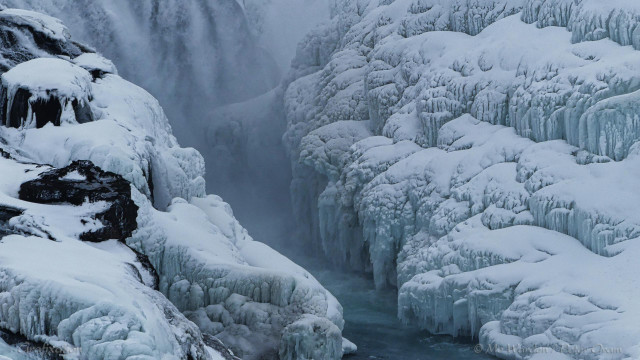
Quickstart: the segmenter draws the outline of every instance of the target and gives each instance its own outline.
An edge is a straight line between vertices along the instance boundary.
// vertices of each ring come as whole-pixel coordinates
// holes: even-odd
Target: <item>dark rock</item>
[[[0,238],[12,234],[17,233],[8,226],[8,222],[11,218],[22,215],[23,210],[16,208],[3,205],[0,205]]]
[[[156,270],[151,263],[147,255],[139,252],[132,248],[130,248],[135,254],[138,262],[141,266],[150,276],[153,279],[152,284],[146,284],[155,290],[159,290],[159,276]],[[143,275],[140,275],[141,280]],[[145,283],[144,281],[141,282]]]
[[[9,127],[18,128],[22,127],[29,114],[30,107],[36,119],[36,128],[43,128],[47,123],[51,123],[56,126],[60,126],[62,110],[61,100],[66,101],[57,96],[55,90],[49,91],[49,99],[41,99],[31,100],[32,94],[28,89],[22,88],[17,89],[13,99],[9,99],[10,95],[7,89],[3,87],[0,93],[0,119],[3,119],[5,126]],[[90,106],[84,102],[73,98],[72,105],[77,123],[85,123],[93,121],[94,117]],[[8,108],[9,104],[11,104],[11,108]]]
[[[53,56],[65,56],[73,58],[78,56],[83,53],[95,52],[94,50],[75,42],[52,39],[30,27],[22,25],[18,25],[6,19],[0,19],[0,53],[5,61],[0,66],[0,73],[5,72],[15,65],[41,56],[40,52],[44,51]]]
[[[81,205],[86,202],[106,201],[109,205],[108,209],[93,216],[104,225],[101,229],[83,234],[79,237],[85,241],[99,242],[111,239],[117,239],[123,241],[131,235],[138,225],[136,221],[138,208],[131,198],[131,190],[130,183],[120,176],[111,172],[105,172],[89,161],[77,161],[64,168],[52,170],[41,174],[39,178],[22,184],[19,193],[19,198],[26,201],[44,204],[64,204]],[[78,172],[84,179],[65,178],[69,174]]]
[[[5,126],[19,128],[22,124],[27,115],[29,107],[28,101],[32,94],[27,89],[17,89],[13,98],[13,103],[9,97],[8,90],[3,87],[1,94],[2,98],[0,101],[2,101],[2,112],[0,115],[2,119],[5,119]],[[8,104],[13,104],[9,109]]]
[[[108,73],[104,71],[98,69],[94,69],[90,71],[93,81],[96,81],[97,79],[101,79]]]
[[[76,117],[76,121],[81,124],[94,121],[93,113],[89,105],[83,102],[79,102],[76,98],[72,102],[72,106]]]
[[[149,189],[150,197],[151,202],[154,203],[154,192],[153,173],[153,169],[150,163],[147,170],[147,172],[143,175],[145,175]]]
[[[51,94],[48,99],[38,99],[32,102],[31,105],[32,110],[36,118],[36,128],[43,128],[47,123],[51,123],[56,126],[60,126],[60,119],[62,112],[62,108],[59,100]],[[27,117],[27,112],[20,115],[22,119]],[[13,116],[10,121],[14,122]],[[15,105],[15,98],[14,103]]]

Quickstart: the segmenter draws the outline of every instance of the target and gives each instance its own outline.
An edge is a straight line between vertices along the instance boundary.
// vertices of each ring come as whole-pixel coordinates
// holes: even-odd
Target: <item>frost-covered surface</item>
[[[294,207],[310,238],[334,260],[373,274],[377,287],[398,286],[400,319],[438,333],[473,337],[503,358],[532,358],[534,348],[547,348],[574,358],[639,358],[640,336],[635,325],[640,318],[635,299],[640,295],[633,274],[639,269],[632,263],[640,236],[640,218],[637,212],[640,139],[640,54],[638,50],[639,7],[637,1],[543,0],[418,0],[366,1],[335,0],[332,21],[310,33],[300,45],[288,79],[284,98],[288,124],[284,140],[292,160]]]
[[[101,203],[87,203],[81,206],[63,205],[40,205],[17,199],[17,187],[23,182],[37,177],[47,167],[17,162],[13,159],[0,158],[0,168],[3,175],[0,184],[0,204],[23,210],[21,215],[11,218],[3,228],[14,234],[1,237],[0,246],[0,326],[4,329],[59,349],[68,349],[70,356],[100,359],[111,358],[125,354],[142,359],[179,358],[190,356],[196,359],[208,359],[200,330],[191,323],[160,293],[145,285],[139,278],[139,271],[135,271],[137,259],[130,249],[124,248],[118,253],[95,247],[78,240],[80,233],[102,226],[90,217],[105,206]]]
[[[89,102],[92,98],[91,89],[91,76],[88,71],[65,60],[40,58],[21,63],[2,75],[2,124],[9,126],[20,128],[42,127],[48,122],[58,125],[62,123],[69,123],[88,122],[93,120],[93,115],[89,107]]]
[[[138,215],[139,229],[127,242],[132,247],[148,255],[151,262],[160,274],[160,291],[205,332],[214,334],[242,356],[249,359],[273,355],[290,341],[285,328],[299,319],[302,314],[307,314],[322,331],[315,340],[308,339],[301,351],[320,345],[341,349],[342,337],[335,338],[335,334],[340,334],[343,325],[341,305],[310,274],[266,245],[253,240],[234,218],[230,207],[217,196],[211,195],[205,198],[193,198],[190,202],[176,198],[166,212],[160,212],[148,206]],[[303,352],[293,351],[290,359],[306,359]],[[326,352],[325,360],[339,358],[336,352]],[[298,336],[307,337],[308,328],[300,328]],[[144,203],[145,199],[139,196],[137,200]],[[331,336],[325,335],[324,331],[330,331]]]
[[[226,359],[208,336],[216,336],[245,359],[264,358],[285,351],[289,359],[336,359],[342,355],[342,307],[309,273],[267,246],[252,239],[233,216],[230,207],[215,195],[205,196],[204,160],[196,150],[179,146],[158,101],[142,89],[121,78],[112,63],[83,46],[71,43],[67,35],[61,37],[60,22],[29,12],[3,10],[0,17],[10,13],[12,23],[0,23],[0,32],[22,33],[14,47],[0,47],[0,54],[10,60],[2,77],[6,89],[24,88],[23,109],[36,117],[53,115],[37,106],[44,96],[53,94],[49,105],[84,100],[92,115],[90,121],[79,121],[75,106],[65,121],[43,123],[39,126],[0,127],[0,328],[57,349],[74,349],[68,359]],[[112,172],[130,182],[131,196],[137,206],[137,229],[129,239],[111,239],[97,243],[80,242],[80,235],[98,230],[105,226],[95,216],[109,207],[107,201],[85,201],[82,205],[33,203],[21,200],[20,185],[54,168],[63,168],[77,160],[89,160],[103,170]],[[90,180],[78,172],[67,170],[59,181],[81,184]],[[0,342],[0,353],[12,357],[17,350]],[[18,92],[4,91],[7,101],[17,103]],[[21,57],[14,57],[16,46],[21,50]],[[303,342],[294,346],[296,338]]]
[[[47,37],[56,40],[65,42],[71,38],[71,37],[67,28],[59,19],[41,13],[20,9],[10,8],[12,9],[5,9],[0,12],[0,18],[5,21],[20,26],[24,26],[33,29],[35,33],[42,34]]]

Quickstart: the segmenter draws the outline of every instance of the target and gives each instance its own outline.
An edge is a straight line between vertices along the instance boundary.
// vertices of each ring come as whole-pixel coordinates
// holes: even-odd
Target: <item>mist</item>
[[[147,90],[158,99],[169,119],[174,133],[181,145],[194,147],[202,153],[206,162],[207,191],[221,196],[232,205],[235,214],[256,239],[269,243],[280,242],[290,234],[292,227],[289,188],[291,177],[290,164],[280,140],[287,124],[282,109],[282,91],[279,85],[296,51],[297,44],[308,31],[329,17],[329,2],[325,0],[193,0],[145,0],[139,1],[117,0],[59,0],[47,2],[39,0],[8,0],[0,2],[3,6],[22,8],[43,12],[63,20],[76,40],[93,47],[114,61],[121,75]]]

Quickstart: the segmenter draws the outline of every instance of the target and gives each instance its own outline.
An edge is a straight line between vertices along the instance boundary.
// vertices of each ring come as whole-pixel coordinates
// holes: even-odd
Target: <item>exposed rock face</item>
[[[19,196],[21,200],[44,204],[68,203],[74,205],[81,205],[86,202],[94,202],[105,201],[110,205],[106,210],[95,215],[96,219],[101,221],[104,227],[96,231],[82,234],[81,239],[87,241],[98,242],[110,239],[118,239],[123,241],[132,234],[137,227],[136,219],[138,207],[131,199],[131,185],[118,174],[103,171],[88,161],[76,161],[64,168],[52,170],[41,175],[38,179],[21,184]]]

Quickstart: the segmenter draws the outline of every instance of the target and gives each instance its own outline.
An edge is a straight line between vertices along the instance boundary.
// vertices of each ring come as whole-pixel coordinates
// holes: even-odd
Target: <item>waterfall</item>
[[[278,69],[273,59],[258,45],[244,14],[243,6],[235,0],[136,0],[3,0],[0,4],[9,7],[25,8],[46,13],[64,21],[74,38],[95,48],[116,63],[121,75],[151,92],[160,101],[172,122],[174,132],[184,145],[197,145],[194,127],[213,107],[245,100],[263,93],[277,85]]]

